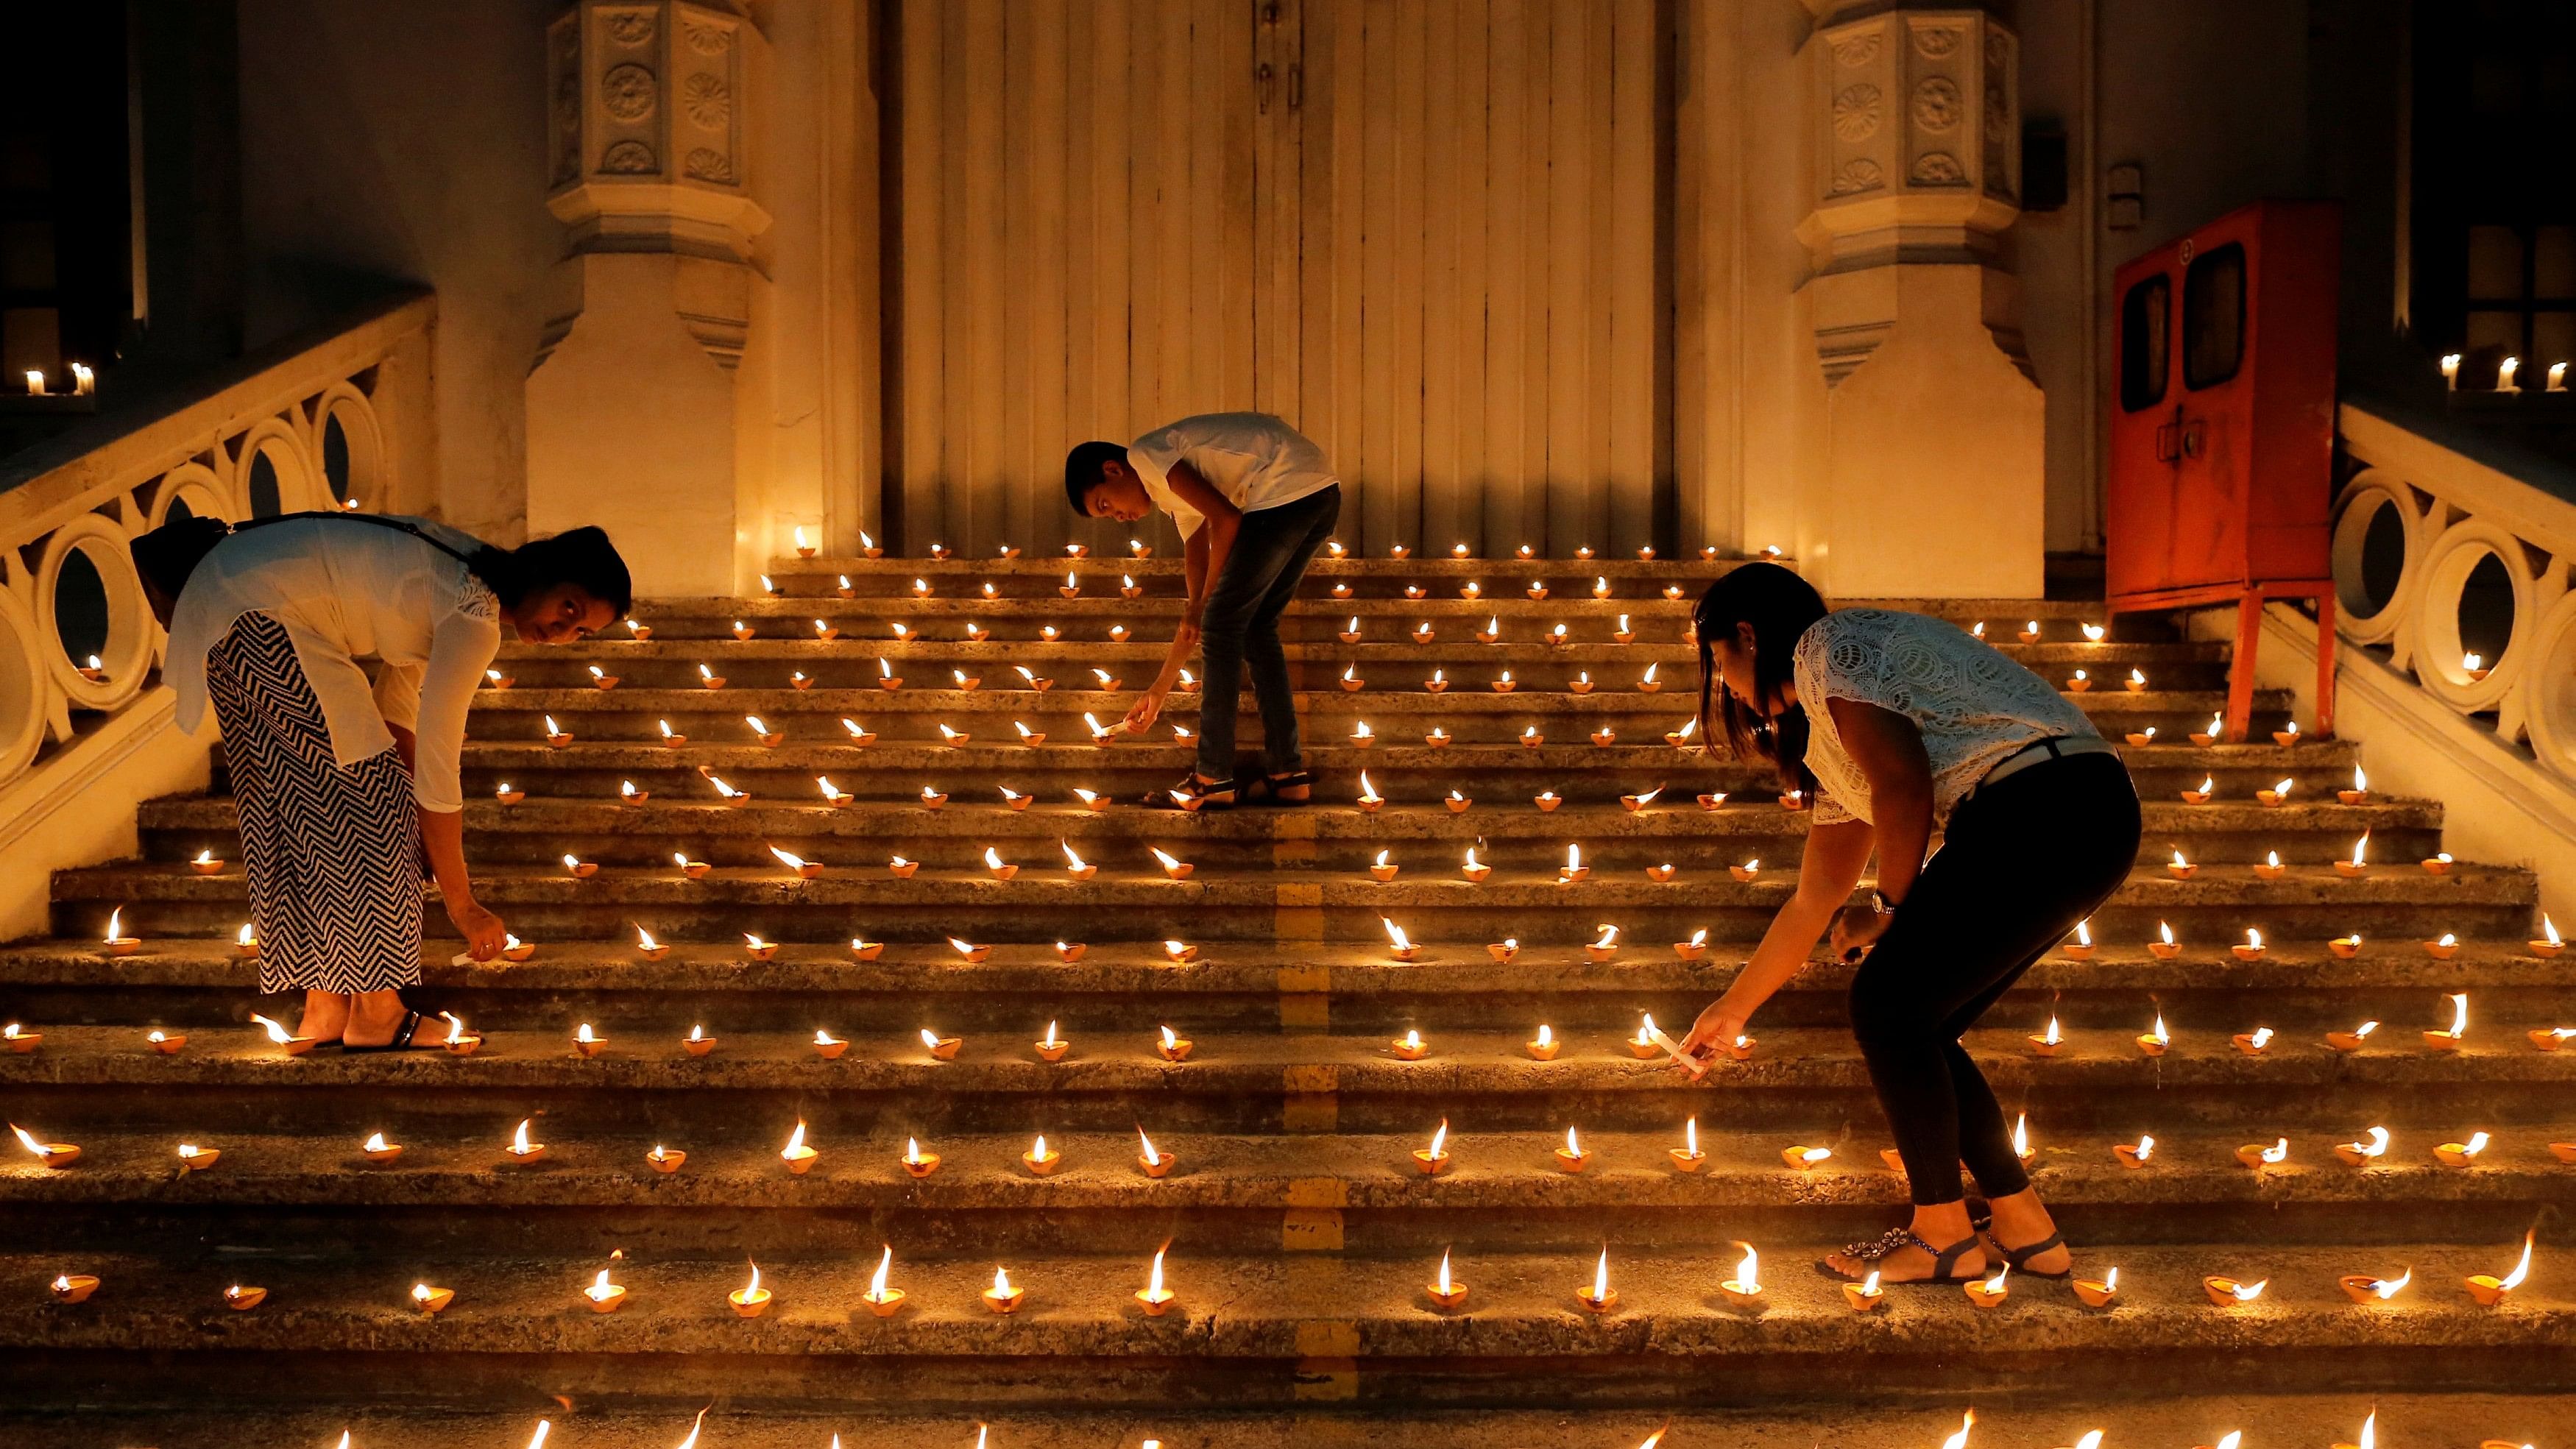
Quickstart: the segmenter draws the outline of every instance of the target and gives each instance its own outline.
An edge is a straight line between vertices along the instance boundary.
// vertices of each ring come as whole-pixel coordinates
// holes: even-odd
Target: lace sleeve
[[[1827,825],[1847,822],[1858,818],[1820,785],[1810,804],[1812,825]]]
[[[1844,698],[1904,713],[1901,691],[1889,688],[1889,654],[1882,630],[1873,627],[1882,611],[1855,609],[1833,613],[1801,643],[1810,652],[1814,678],[1825,696]]]

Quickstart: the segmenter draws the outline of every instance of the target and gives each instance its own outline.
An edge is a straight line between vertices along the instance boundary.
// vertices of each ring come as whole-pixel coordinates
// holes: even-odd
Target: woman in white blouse
[[[1905,1167],[1914,1207],[1909,1225],[1825,1258],[1828,1275],[1896,1282],[1958,1282],[1988,1275],[1997,1256],[2028,1275],[2066,1278],[2072,1258],[2008,1138],[2001,1107],[1960,1038],[2025,971],[2118,888],[2134,864],[2141,834],[2138,800],[2123,763],[2080,711],[2040,677],[1945,620],[1867,607],[1830,612],[1812,586],[1784,567],[1759,563],[1735,570],[1709,588],[1696,609],[1704,731],[1777,765],[1787,787],[1808,791],[1815,807],[1796,889],[1727,993],[1701,1015],[1681,1049],[1698,1058],[1743,1033],[1750,1015],[1802,968],[1830,920],[1835,954],[1860,964],[1849,991],[1853,1031]],[[1963,1161],[1992,1208],[1991,1237],[1980,1237],[1961,1187]],[[1878,879],[1865,905],[1850,900],[1875,847]],[[1935,826],[1944,830],[1940,853],[1924,859]]]
[[[178,561],[165,675],[175,689],[178,726],[195,732],[211,702],[224,742],[261,959],[262,992],[305,991],[299,1034],[352,1052],[409,1048],[422,1019],[399,994],[420,981],[423,855],[473,959],[490,960],[506,938],[502,920],[474,899],[464,854],[459,763],[468,709],[508,626],[525,643],[567,643],[606,628],[631,608],[630,574],[601,529],[587,527],[504,551],[432,521],[365,514],[301,514],[240,524],[189,565]],[[147,578],[159,571],[137,541]]]

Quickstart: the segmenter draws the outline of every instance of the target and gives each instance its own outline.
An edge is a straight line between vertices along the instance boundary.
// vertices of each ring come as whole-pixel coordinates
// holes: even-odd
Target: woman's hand
[[[1137,702],[1126,715],[1123,722],[1124,729],[1131,734],[1142,733],[1151,728],[1159,716],[1166,697],[1165,692],[1159,689],[1149,689],[1141,695]]]
[[[1893,917],[1866,906],[1845,906],[1838,914],[1831,930],[1830,941],[1835,957],[1847,963],[1855,963],[1862,960],[1885,932]]]
[[[463,935],[469,956],[476,962],[489,961],[499,954],[503,947],[506,935],[504,923],[497,915],[469,899],[460,906],[451,904],[448,911],[451,919]]]
[[[1694,1062],[1704,1062],[1712,1058],[1718,1050],[1745,1034],[1749,1010],[1737,1005],[1731,996],[1720,998],[1701,1013],[1688,1034],[1678,1043],[1682,1056]]]

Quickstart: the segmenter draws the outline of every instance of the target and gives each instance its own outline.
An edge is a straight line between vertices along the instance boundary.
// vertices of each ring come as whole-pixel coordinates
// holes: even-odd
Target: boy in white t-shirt
[[[1145,803],[1168,806],[1176,793],[1193,798],[1203,810],[1236,804],[1235,731],[1243,675],[1248,667],[1263,725],[1264,784],[1275,803],[1304,804],[1312,799],[1313,779],[1302,767],[1291,683],[1276,626],[1314,553],[1325,543],[1337,521],[1341,490],[1317,446],[1276,416],[1244,412],[1197,415],[1149,432],[1128,446],[1099,440],[1075,445],[1066,459],[1066,490],[1077,513],[1134,523],[1158,507],[1171,515],[1183,536],[1188,603],[1159,675],[1123,721],[1131,733],[1150,728],[1194,645],[1204,656],[1197,766],[1172,792],[1156,791]]]

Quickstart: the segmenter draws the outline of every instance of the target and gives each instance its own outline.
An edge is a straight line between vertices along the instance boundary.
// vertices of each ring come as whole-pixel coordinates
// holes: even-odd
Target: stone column
[[[1806,46],[1813,111],[1812,208],[1798,228],[1814,272],[1802,290],[1827,386],[1825,555],[1815,561],[1825,588],[1843,594],[2037,597],[2042,592],[2044,535],[2043,400],[2020,345],[2016,287],[1997,242],[2018,215],[2019,121],[2015,35],[1978,8],[1898,7],[1843,20],[1863,7],[1819,2],[1828,12]]]
[[[753,289],[761,284],[754,247],[770,218],[752,196],[747,107],[766,59],[760,34],[741,12],[721,5],[581,1],[548,27],[550,210],[565,225],[566,257],[556,268],[536,364],[528,383],[528,530],[535,535],[593,522],[608,528],[633,567],[639,593],[704,594],[734,591],[741,563],[767,541],[748,537],[736,465],[735,370],[749,333]]]

